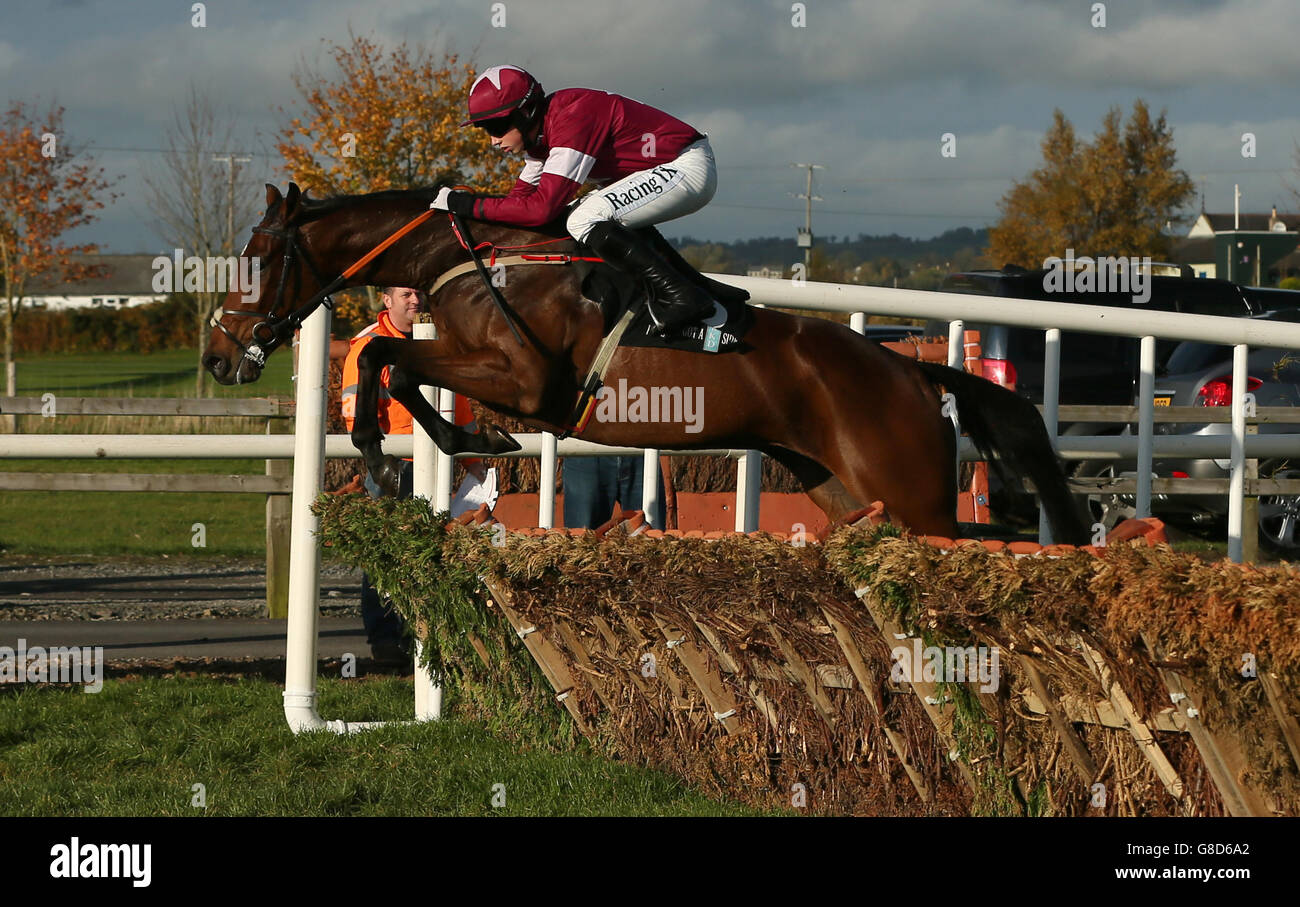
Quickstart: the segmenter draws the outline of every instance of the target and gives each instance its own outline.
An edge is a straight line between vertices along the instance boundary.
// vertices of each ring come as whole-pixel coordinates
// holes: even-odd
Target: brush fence
[[[432,515],[423,503],[341,497],[319,503],[324,544],[366,571],[425,635],[435,663],[460,707],[485,715],[552,710],[572,741],[581,735],[617,757],[674,771],[713,794],[797,812],[870,815],[1295,815],[1300,813],[1300,731],[1296,722],[1300,640],[1300,576],[1290,567],[1261,569],[1201,561],[1163,546],[1158,521],[1133,522],[1099,549],[899,536],[879,507],[821,541],[756,533],[664,533],[647,529],[637,513],[594,531],[504,530],[481,513],[458,525]]]

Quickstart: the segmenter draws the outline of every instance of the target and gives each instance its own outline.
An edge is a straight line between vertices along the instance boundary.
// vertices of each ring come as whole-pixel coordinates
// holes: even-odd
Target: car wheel
[[[1300,553],[1300,495],[1275,495],[1259,497],[1259,541],[1274,551],[1293,554]],[[1273,474],[1272,478],[1283,479],[1300,478],[1300,469],[1282,469]]]
[[[1135,495],[1128,493],[1122,494],[1099,491],[1086,495],[1086,503],[1092,524],[1101,523],[1108,532],[1121,522],[1136,516],[1136,508]],[[1075,478],[1103,478],[1110,479],[1131,478],[1131,474],[1125,474],[1118,469],[1116,463],[1109,461],[1084,461],[1075,468],[1072,474]]]

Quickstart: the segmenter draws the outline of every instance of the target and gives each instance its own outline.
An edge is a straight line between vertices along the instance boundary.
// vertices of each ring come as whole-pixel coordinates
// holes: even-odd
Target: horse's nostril
[[[215,377],[222,377],[228,368],[228,363],[224,358],[216,355],[208,356],[204,361],[204,365],[211,374]]]

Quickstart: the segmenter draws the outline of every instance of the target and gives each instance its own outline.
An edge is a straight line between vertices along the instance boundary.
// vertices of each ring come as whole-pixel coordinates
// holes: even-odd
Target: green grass
[[[23,355],[17,358],[18,396],[39,396],[48,392],[58,395],[96,397],[193,397],[198,351],[193,348],[146,353],[120,351],[68,354]],[[292,395],[292,353],[286,349],[269,358],[262,378],[254,384],[229,387],[212,386],[211,397]]]
[[[176,554],[219,555],[261,555],[265,550],[265,496],[247,494],[0,492],[0,550],[16,554],[139,555]],[[18,358],[18,393],[23,396],[154,397],[193,396],[196,350],[172,350],[146,354],[123,352],[26,356]],[[18,429],[24,432],[121,433],[260,433],[265,430],[265,419],[69,416],[52,419],[20,417]],[[185,474],[263,474],[266,468],[263,460],[153,460],[13,459],[0,461],[0,472]],[[256,384],[212,390],[214,396],[292,396],[292,354],[283,351],[269,359],[263,378]],[[196,549],[191,544],[193,523],[205,524],[207,548]]]
[[[259,556],[265,553],[265,495],[235,494],[5,491],[0,493],[0,551],[13,554],[124,555],[190,554],[204,556]],[[13,459],[0,461],[0,471],[13,472],[196,474],[263,474],[264,460],[167,460]],[[192,524],[204,523],[206,547],[194,548]]]
[[[452,717],[439,722],[378,729],[344,737],[325,732],[293,736],[284,721],[280,686],[266,681],[168,678],[106,681],[100,694],[45,687],[9,687],[0,696],[0,814],[14,816],[350,816],[755,815],[751,808],[709,800],[672,775],[616,763],[594,752],[584,741],[564,750],[494,736],[478,724]],[[321,681],[320,714],[360,721],[410,718],[412,706],[411,684],[393,678]],[[206,807],[192,806],[195,784],[205,785]],[[494,785],[504,785],[505,806],[493,806]]]
[[[144,555],[179,554],[246,556],[263,555],[266,549],[265,496],[249,494],[0,492],[0,552],[18,554]],[[194,523],[204,523],[205,547],[194,548]]]
[[[1194,537],[1184,537],[1170,543],[1177,552],[1193,554],[1214,558],[1227,558],[1227,542],[1214,539]],[[1261,547],[1260,554],[1260,560],[1273,559],[1270,552]]]

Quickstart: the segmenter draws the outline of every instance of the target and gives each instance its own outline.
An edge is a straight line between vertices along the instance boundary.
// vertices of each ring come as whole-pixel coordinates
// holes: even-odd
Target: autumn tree
[[[245,241],[233,233],[260,213],[257,190],[260,184],[250,169],[240,167],[239,155],[229,153],[234,146],[234,116],[219,113],[208,97],[192,86],[183,109],[174,112],[172,125],[168,128],[160,167],[145,173],[146,203],[158,220],[158,232],[167,244],[182,250],[184,256],[196,256],[204,260],[235,256]],[[184,295],[190,300],[197,348],[195,394],[203,397],[207,373],[201,360],[210,330],[209,316],[225,294],[216,287],[205,286]]]
[[[98,211],[117,196],[110,190],[115,180],[108,179],[92,158],[73,146],[63,131],[63,108],[52,105],[42,118],[20,101],[13,102],[0,120],[0,280],[3,291],[4,355],[7,397],[16,395],[16,371],[14,359],[14,333],[22,299],[32,278],[57,271],[65,281],[100,275],[96,267],[77,258],[97,251],[95,244],[65,244],[60,240],[67,232],[95,221]]]
[[[327,74],[302,63],[293,76],[304,110],[294,115],[279,111],[287,118],[276,144],[290,178],[317,195],[349,194],[427,186],[442,181],[465,183],[479,191],[504,194],[513,184],[521,164],[494,150],[483,130],[459,127],[466,115],[466,100],[476,73],[453,54],[437,54],[422,45],[385,48],[365,37],[350,35],[350,44],[333,46],[329,52],[337,71]],[[364,315],[355,296],[336,305],[335,314],[347,321]]]
[[[1023,181],[1016,181],[1000,202],[1001,220],[990,231],[988,255],[995,263],[1037,267],[1049,257],[1064,256],[1069,248],[1078,256],[1148,256],[1166,258],[1171,238],[1161,231],[1194,197],[1194,185],[1187,172],[1175,168],[1176,153],[1164,112],[1153,121],[1146,104],[1138,99],[1127,123],[1121,126],[1121,112],[1114,107],[1104,117],[1101,129],[1090,144],[1079,141],[1071,124],[1058,108],[1042,144],[1043,164]]]

